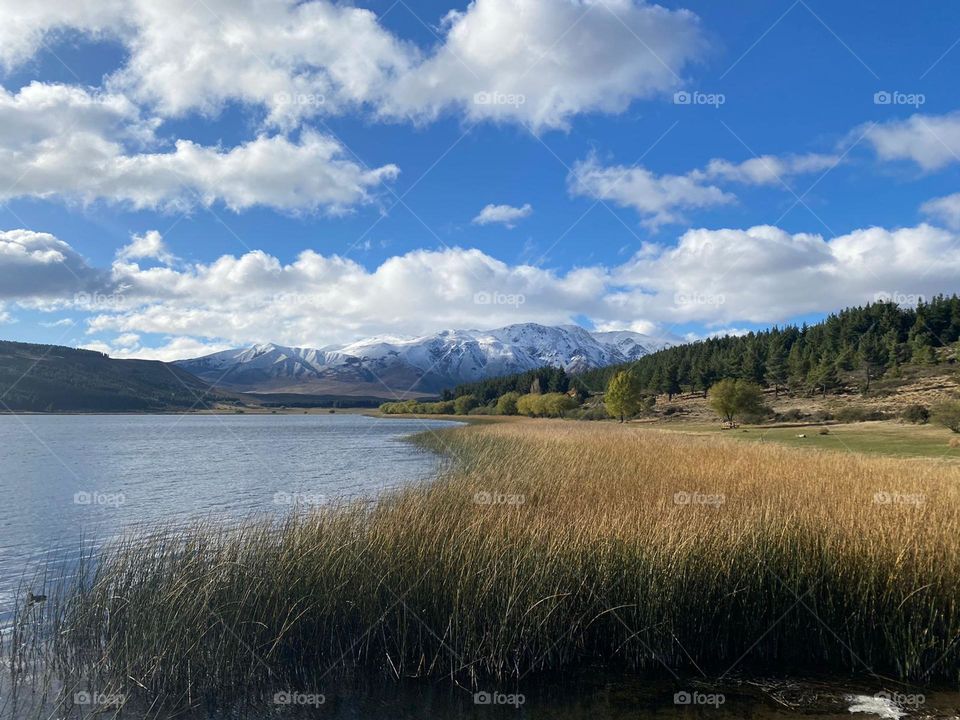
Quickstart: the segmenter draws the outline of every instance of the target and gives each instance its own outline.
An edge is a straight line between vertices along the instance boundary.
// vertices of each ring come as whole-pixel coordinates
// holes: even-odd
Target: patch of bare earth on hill
[[[906,407],[914,404],[930,407],[942,401],[960,397],[960,382],[955,372],[919,375],[914,377],[875,381],[867,394],[852,388],[821,394],[799,394],[769,389],[764,390],[764,401],[778,416],[796,410],[802,414],[801,423],[819,424],[825,417],[834,415],[846,408],[859,408],[869,412],[878,412],[893,418],[898,418]],[[655,414],[647,422],[719,424],[716,412],[710,408],[708,398],[699,392],[674,395],[672,399],[663,394],[657,397]]]

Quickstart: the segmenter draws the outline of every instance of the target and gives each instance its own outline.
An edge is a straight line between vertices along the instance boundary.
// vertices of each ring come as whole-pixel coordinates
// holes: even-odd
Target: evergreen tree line
[[[578,394],[587,395],[586,388],[580,380],[569,375],[561,368],[548,366],[518,374],[498,377],[477,382],[458,385],[452,390],[444,390],[443,400],[450,400],[460,396],[471,395],[482,405],[495,401],[500,397],[508,393],[526,394],[531,392],[531,388],[536,388],[536,393],[566,393],[572,389],[578,389]]]
[[[683,391],[704,392],[722,379],[742,379],[766,387],[798,393],[826,393],[851,384],[866,392],[874,380],[890,373],[897,374],[903,364],[932,364],[955,360],[952,352],[946,352],[960,340],[960,296],[938,296],[909,309],[890,302],[878,302],[841,311],[813,325],[775,327],[741,336],[711,338],[662,350],[630,363],[592,370],[572,378],[560,369],[550,368],[458,386],[447,396],[467,395],[490,399],[511,391],[526,392],[535,378],[540,378],[541,387],[561,393],[573,387],[601,393],[616,373],[628,368],[645,390],[671,396]]]

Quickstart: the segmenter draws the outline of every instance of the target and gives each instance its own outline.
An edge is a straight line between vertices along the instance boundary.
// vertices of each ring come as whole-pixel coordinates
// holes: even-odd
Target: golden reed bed
[[[61,668],[77,676],[96,673],[104,682],[174,701],[229,697],[243,688],[298,688],[317,691],[346,671],[404,676],[447,676],[466,684],[485,676],[520,677],[533,672],[597,664],[649,671],[705,674],[829,672],[927,680],[957,679],[960,623],[960,471],[957,465],[805,451],[601,423],[525,421],[424,433],[417,440],[451,458],[436,482],[391,494],[374,506],[355,504],[294,513],[279,520],[252,520],[230,530],[207,525],[124,542],[106,553],[61,594],[55,653]]]

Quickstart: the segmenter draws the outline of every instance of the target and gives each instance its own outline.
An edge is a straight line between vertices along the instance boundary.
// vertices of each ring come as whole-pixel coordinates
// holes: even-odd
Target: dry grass
[[[405,676],[501,677],[599,662],[636,669],[698,669],[717,675],[759,666],[764,672],[816,670],[881,674],[921,680],[958,677],[960,610],[960,468],[940,464],[796,450],[617,426],[541,421],[475,426],[423,435],[419,440],[458,458],[436,483],[392,494],[374,507],[350,506],[247,523],[232,531],[200,526],[193,532],[160,533],[146,542],[132,540],[111,550],[61,601],[56,650],[59,666],[72,674],[94,671],[117,683],[180,701],[227,697],[241,689],[288,687],[321,689],[334,675],[353,668]]]
[[[799,410],[809,417],[822,413],[836,414],[854,408],[884,413],[897,418],[908,405],[917,404],[929,407],[945,400],[955,398],[960,390],[960,375],[942,366],[912,366],[904,368],[904,377],[899,379],[887,378],[874,383],[870,393],[865,396],[855,390],[855,386],[845,393],[831,393],[824,397],[816,394],[792,394],[782,391],[775,397],[773,389],[764,389],[764,402],[777,412],[782,413],[792,410]],[[656,406],[660,410],[669,406],[679,407],[684,412],[671,416],[659,416],[658,420],[665,423],[686,422],[696,422],[719,426],[719,419],[701,393],[682,393],[671,400],[665,395],[658,396]]]

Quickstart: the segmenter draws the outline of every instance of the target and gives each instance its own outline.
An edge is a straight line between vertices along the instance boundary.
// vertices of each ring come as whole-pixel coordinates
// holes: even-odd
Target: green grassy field
[[[774,443],[803,448],[856,452],[906,458],[918,457],[951,461],[960,460],[960,447],[950,448],[950,441],[958,436],[943,428],[933,425],[914,425],[888,421],[794,427],[780,427],[746,426],[733,430],[721,430],[717,426],[699,423],[663,425],[652,424],[647,427],[699,435],[718,435],[744,441]],[[822,427],[829,431],[826,435],[818,434]]]

